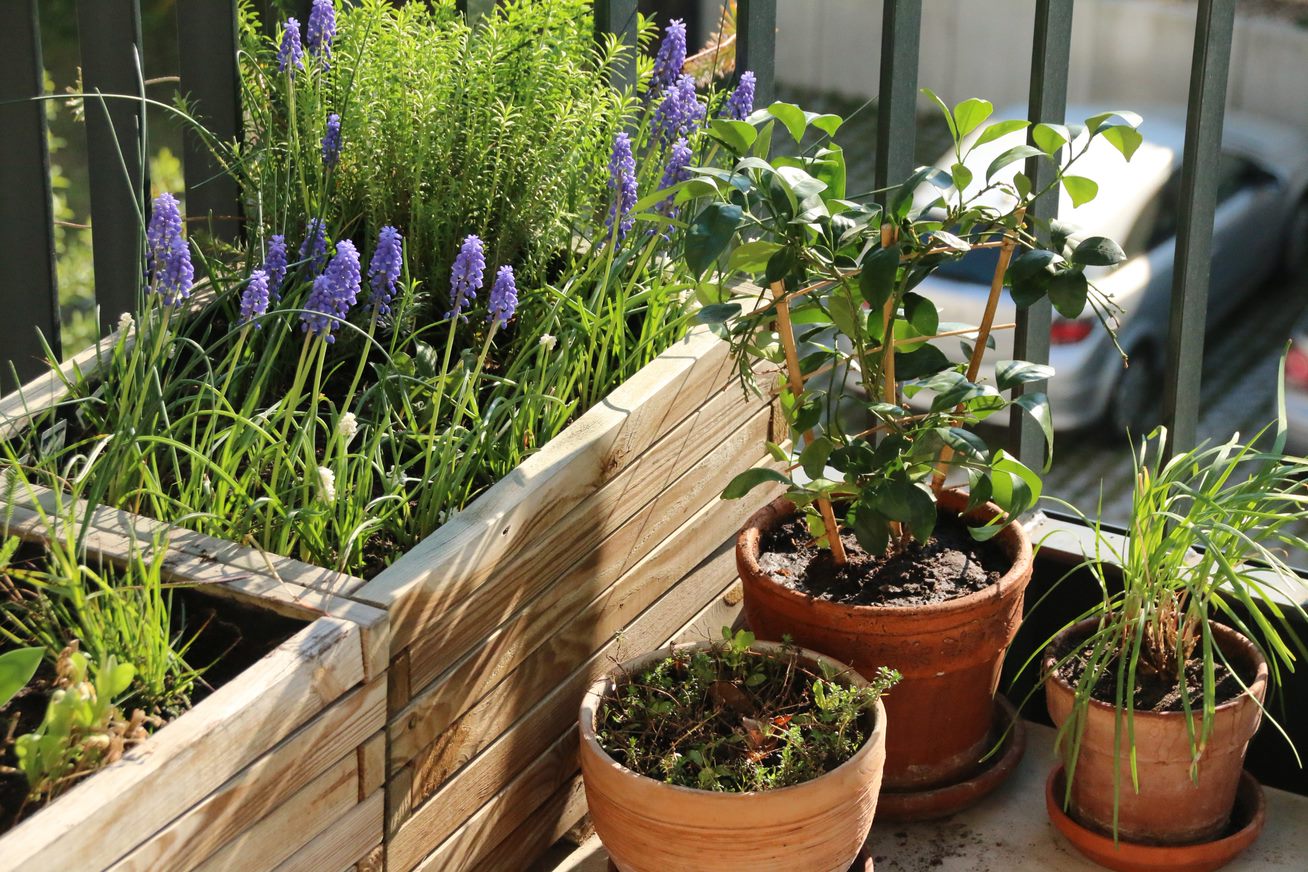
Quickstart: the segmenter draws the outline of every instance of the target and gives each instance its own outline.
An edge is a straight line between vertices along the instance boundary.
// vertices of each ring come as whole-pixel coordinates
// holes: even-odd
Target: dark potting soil
[[[1137,668],[1133,705],[1136,712],[1181,712],[1185,710],[1179,683],[1173,675],[1163,675]],[[1214,675],[1215,699],[1218,705],[1237,698],[1243,691],[1242,682],[1246,685],[1254,679],[1252,671],[1245,675],[1243,668],[1239,676],[1219,660],[1215,665]],[[1192,658],[1186,662],[1185,673],[1186,690],[1193,710],[1201,709],[1203,696],[1203,664],[1200,658]],[[1092,691],[1093,699],[1112,705],[1116,704],[1117,670],[1119,661],[1115,659],[1110,663]],[[1082,647],[1075,656],[1065,662],[1058,670],[1062,678],[1075,688],[1088,667],[1090,647]],[[1053,650],[1061,661],[1080,640],[1074,642],[1067,640]]]
[[[985,589],[998,581],[1013,562],[994,541],[984,543],[973,540],[964,523],[955,516],[942,514],[931,538],[926,543],[912,542],[905,549],[886,555],[871,555],[862,549],[851,531],[841,536],[849,560],[839,568],[831,558],[830,551],[818,548],[798,515],[762,534],[759,565],[777,582],[816,598],[851,605],[917,606],[943,602]]]
[[[247,669],[303,627],[303,622],[225,598],[202,594],[196,590],[183,588],[173,591],[173,629],[184,639],[196,638],[186,654],[187,663],[204,672],[194,688],[190,702],[193,706]],[[38,728],[45,714],[55,675],[52,666],[43,662],[34,679],[0,710],[0,834],[41,809],[26,803],[28,783],[22,774],[8,770],[18,766],[13,747],[14,739]],[[182,711],[159,713],[165,721],[179,716]],[[134,706],[129,700],[123,707],[126,716]]]

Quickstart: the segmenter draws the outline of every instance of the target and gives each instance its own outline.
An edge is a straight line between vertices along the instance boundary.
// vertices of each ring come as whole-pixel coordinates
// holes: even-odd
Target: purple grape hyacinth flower
[[[269,277],[264,269],[256,269],[251,273],[245,290],[242,295],[240,303],[240,321],[242,325],[253,323],[256,329],[261,329],[261,325],[257,323],[256,319],[266,313],[269,305]]]
[[[657,53],[649,88],[651,94],[658,94],[673,84],[682,73],[686,57],[687,28],[683,19],[674,19],[669,22]]]
[[[368,274],[372,290],[371,304],[376,312],[383,315],[388,314],[396,292],[396,284],[401,273],[403,261],[402,250],[403,237],[395,227],[386,224],[379,233],[377,247],[370,262]]]
[[[331,113],[328,117],[325,132],[321,142],[321,150],[324,166],[329,169],[335,166],[339,159],[341,148],[341,120],[339,114]]]
[[[687,180],[691,176],[688,167],[693,154],[686,137],[681,137],[672,146],[668,162],[658,188],[661,191]],[[673,220],[680,211],[673,196],[667,196],[656,205],[656,213]],[[665,230],[663,234],[665,238],[670,238],[670,230]]]
[[[451,301],[451,309],[445,313],[446,319],[457,315],[466,321],[463,311],[471,306],[477,291],[483,286],[485,266],[486,264],[483,243],[476,235],[470,235],[465,238],[451,271],[450,297]]]
[[[634,158],[629,135],[624,131],[615,135],[609,169],[610,174],[609,185],[612,202],[605,223],[606,228],[612,232],[616,223],[619,240],[623,239],[631,229],[634,223],[634,216],[630,213],[638,199],[638,192]]]
[[[287,248],[284,235],[277,234],[270,237],[267,248],[267,252],[263,268],[267,276],[271,298],[275,301],[280,300],[281,296],[280,290],[288,270],[288,259]]]
[[[299,256],[301,260],[309,260],[313,275],[321,272],[327,262],[328,252],[328,246],[324,224],[321,219],[313,218],[306,227],[306,235],[299,249]]]
[[[752,113],[755,95],[756,83],[755,74],[751,71],[744,71],[741,76],[736,88],[724,105],[722,112],[723,117],[732,120],[744,120]]]
[[[296,18],[290,17],[284,23],[282,37],[277,55],[278,64],[280,72],[288,72],[292,79],[296,69],[304,70],[303,53],[303,46],[301,40],[300,24]]]
[[[699,101],[695,88],[695,79],[687,74],[679,77],[655,111],[652,122],[659,138],[664,143],[671,143],[678,137],[688,135],[694,131],[705,116],[705,107]]]
[[[336,251],[325,271],[314,280],[313,286],[301,317],[303,332],[319,335],[329,343],[334,342],[334,333],[340,323],[337,319],[344,318],[355,303],[361,288],[361,270],[359,254],[352,241],[342,240],[336,244]]]
[[[194,274],[188,245],[182,234],[182,222],[178,201],[171,193],[162,193],[153,202],[151,217],[147,229],[147,264],[150,274],[150,290],[160,295],[165,306],[173,306],[189,296]]]
[[[336,31],[336,23],[334,6],[332,0],[313,0],[308,22],[307,41],[310,53],[319,58],[324,71],[329,69],[333,42]]]
[[[514,317],[518,303],[516,283],[513,268],[507,264],[497,270],[496,277],[489,295],[489,314],[488,319],[496,327],[501,327]]]

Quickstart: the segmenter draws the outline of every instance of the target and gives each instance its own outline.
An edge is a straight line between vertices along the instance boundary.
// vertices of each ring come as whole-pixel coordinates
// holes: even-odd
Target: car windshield
[[[999,248],[973,249],[959,259],[943,263],[936,271],[935,275],[956,281],[990,285],[998,262]]]

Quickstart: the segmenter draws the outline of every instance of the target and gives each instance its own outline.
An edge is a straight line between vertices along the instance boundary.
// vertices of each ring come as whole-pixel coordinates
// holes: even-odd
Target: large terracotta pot
[[[845,872],[856,859],[873,821],[885,756],[886,714],[880,701],[867,717],[868,740],[854,756],[834,770],[808,782],[774,790],[750,793],[712,792],[672,785],[635,773],[608,756],[594,734],[601,701],[622,677],[671,654],[669,648],[628,661],[591,687],[580,708],[580,757],[590,818],[614,865],[622,872],[682,872],[734,870],[794,870],[798,872]],[[865,680],[846,666],[812,651],[800,651],[801,658],[813,664],[824,661],[836,668],[851,685],[866,686]],[[754,644],[754,650],[780,650],[780,646],[763,642]],[[679,649],[700,651],[708,642]]]
[[[887,790],[916,791],[952,783],[970,774],[992,745],[993,699],[998,684],[1004,652],[1013,639],[1022,616],[1023,596],[1032,572],[1032,552],[1028,538],[1019,524],[1011,524],[994,539],[1012,559],[1011,568],[990,588],[942,603],[923,606],[883,606],[847,605],[816,599],[780,584],[762,570],[758,562],[760,534],[787,519],[795,510],[789,501],[781,497],[751,517],[739,536],[736,548],[737,567],[744,586],[744,614],[749,627],[760,639],[777,640],[788,634],[797,644],[826,653],[862,671],[884,665],[899,670],[904,678],[885,699],[888,718],[896,725],[887,740],[884,784]],[[958,514],[966,507],[967,495],[947,490],[938,498],[942,511]],[[969,516],[980,522],[1000,514],[998,507],[987,503]]]
[[[1072,779],[1070,815],[1081,824],[1104,833],[1113,832],[1114,794],[1118,793],[1117,835],[1120,839],[1141,844],[1182,844],[1212,840],[1226,831],[1241,778],[1246,747],[1259,726],[1269,667],[1260,652],[1248,639],[1228,627],[1211,624],[1215,642],[1229,660],[1255,675],[1247,693],[1216,707],[1209,741],[1199,759],[1197,781],[1190,779],[1191,744],[1184,712],[1135,712],[1132,718],[1140,792],[1133,790],[1130,763],[1125,744],[1120,755],[1114,752],[1117,710],[1113,705],[1092,699],[1088,706],[1086,723]],[[1075,690],[1052,669],[1057,661],[1054,651],[1065,650],[1067,636],[1086,638],[1096,624],[1093,618],[1064,630],[1045,653],[1044,668],[1047,706],[1054,723],[1061,727],[1071,715]],[[1120,791],[1114,791],[1114,773],[1120,778]]]

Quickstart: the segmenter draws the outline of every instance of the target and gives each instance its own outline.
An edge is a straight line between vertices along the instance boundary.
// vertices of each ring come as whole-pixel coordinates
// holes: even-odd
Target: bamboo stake
[[[785,354],[787,374],[790,388],[797,402],[802,395],[804,386],[790,315],[789,304],[785,296],[784,283],[776,282],[771,286],[776,302],[778,331]],[[830,500],[824,498],[817,501],[818,508],[822,517],[833,559],[837,566],[846,564],[847,558],[841,539],[841,535]],[[803,434],[806,442],[812,438],[812,430]]]
[[[1016,233],[1005,235],[992,280],[990,291],[966,375],[968,381],[975,382],[979,372],[987,341],[993,329],[993,323],[1003,285],[1003,280],[1017,243]],[[932,490],[938,494],[942,489],[954,451],[949,445],[942,449],[932,480]],[[1025,206],[1015,211],[1015,226],[1021,228],[1025,216]],[[961,412],[963,407],[960,403],[955,412]]]

